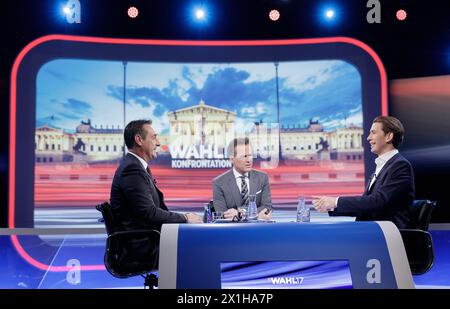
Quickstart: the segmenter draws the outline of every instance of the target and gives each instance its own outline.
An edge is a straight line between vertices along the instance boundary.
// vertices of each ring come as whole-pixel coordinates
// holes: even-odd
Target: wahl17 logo
[[[366,18],[367,22],[371,24],[376,23],[381,23],[381,5],[379,0],[368,0],[366,6],[366,7],[370,9],[367,13]]]
[[[303,283],[304,277],[272,277],[268,278],[269,281],[270,282],[274,285],[300,285]]]

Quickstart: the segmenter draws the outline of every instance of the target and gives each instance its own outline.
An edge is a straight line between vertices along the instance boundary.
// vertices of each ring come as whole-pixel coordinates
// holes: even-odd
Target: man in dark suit
[[[151,120],[138,120],[129,122],[124,131],[124,137],[128,152],[115,173],[112,184],[110,198],[112,210],[117,224],[122,231],[131,230],[154,229],[160,231],[163,223],[202,223],[201,217],[192,213],[182,214],[169,211],[164,202],[163,194],[156,185],[148,165],[149,161],[156,158],[159,145],[157,135],[151,125]],[[129,251],[133,251],[135,256],[141,256],[143,260],[150,255],[153,255],[157,249],[154,244],[150,244],[144,239],[140,240],[133,240],[130,244]]]
[[[406,228],[409,221],[409,207],[413,202],[415,192],[413,170],[410,163],[398,152],[398,148],[402,141],[404,134],[404,130],[403,126],[399,120],[393,117],[387,116],[380,116],[374,119],[369,135],[367,139],[371,146],[371,152],[377,155],[375,172],[370,179],[363,195],[359,197],[319,197],[313,201],[316,210],[323,212],[329,211],[330,216],[337,216],[341,215],[356,216],[356,220],[365,221],[380,221],[387,220],[391,221],[399,228]]]
[[[213,199],[216,212],[224,212],[224,217],[230,219],[238,215],[238,208],[247,203],[250,195],[255,195],[258,215],[258,219],[271,219],[272,209],[271,195],[268,175],[266,173],[259,171],[253,169],[253,158],[251,146],[248,138],[235,138],[228,147],[228,152],[233,168],[217,177],[213,181]]]

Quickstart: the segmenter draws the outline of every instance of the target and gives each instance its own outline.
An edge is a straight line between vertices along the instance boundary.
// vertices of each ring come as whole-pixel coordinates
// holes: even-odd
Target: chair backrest
[[[117,277],[122,278],[144,274],[147,274],[156,269],[157,261],[158,263],[159,232],[154,230],[144,230],[122,231],[116,226],[118,223],[113,214],[110,204],[106,201],[101,204],[97,205],[96,209],[102,213],[107,234],[104,262],[106,268],[108,272]],[[154,250],[144,250],[147,254],[143,260],[136,252],[134,246],[138,249],[155,248]]]
[[[413,204],[410,208],[410,221],[408,225],[408,229],[417,229],[425,231],[428,231],[429,225],[430,220],[433,209],[437,203],[435,201],[425,200],[415,200]]]
[[[116,230],[114,217],[112,212],[110,204],[106,201],[96,206],[96,209],[101,212],[103,217],[106,230],[108,235],[112,235]]]

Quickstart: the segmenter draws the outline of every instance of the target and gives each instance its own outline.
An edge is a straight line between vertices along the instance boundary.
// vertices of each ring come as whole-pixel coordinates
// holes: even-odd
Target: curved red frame
[[[15,158],[16,152],[16,105],[17,75],[19,67],[24,57],[35,47],[43,43],[54,40],[60,40],[93,43],[122,44],[147,45],[182,46],[242,46],[291,45],[337,43],[345,43],[357,46],[369,54],[375,62],[380,74],[381,82],[381,115],[388,115],[388,109],[387,78],[385,69],[381,60],[374,50],[364,43],[356,39],[345,37],[316,38],[306,39],[270,40],[223,41],[163,40],[130,39],[108,38],[75,36],[67,35],[48,35],[37,39],[26,45],[16,58],[12,68],[11,77],[10,102],[10,130],[9,183],[8,222],[8,228],[15,228],[15,168],[16,162]],[[28,262],[39,269],[57,272],[68,271],[72,268],[63,266],[52,266],[44,264],[36,260],[27,253],[18,240],[17,235],[12,235],[11,239],[18,253]],[[80,270],[103,270],[105,265],[81,265]]]

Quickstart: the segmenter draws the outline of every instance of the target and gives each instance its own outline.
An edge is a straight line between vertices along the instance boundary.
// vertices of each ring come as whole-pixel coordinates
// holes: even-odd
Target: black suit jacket
[[[391,221],[399,228],[406,228],[409,221],[409,206],[413,203],[415,191],[413,171],[410,162],[397,152],[384,166],[377,177],[370,190],[366,190],[362,196],[358,197],[339,197],[337,208],[329,213],[332,216],[344,215],[355,216],[357,221],[380,221],[387,220]]]
[[[144,169],[140,161],[133,155],[127,154],[116,171],[113,179],[110,198],[111,206],[114,216],[122,230],[151,229],[161,230],[162,223],[185,223],[186,220],[184,215],[169,211],[164,203],[164,198],[162,193],[156,186],[152,180],[149,173]]]

